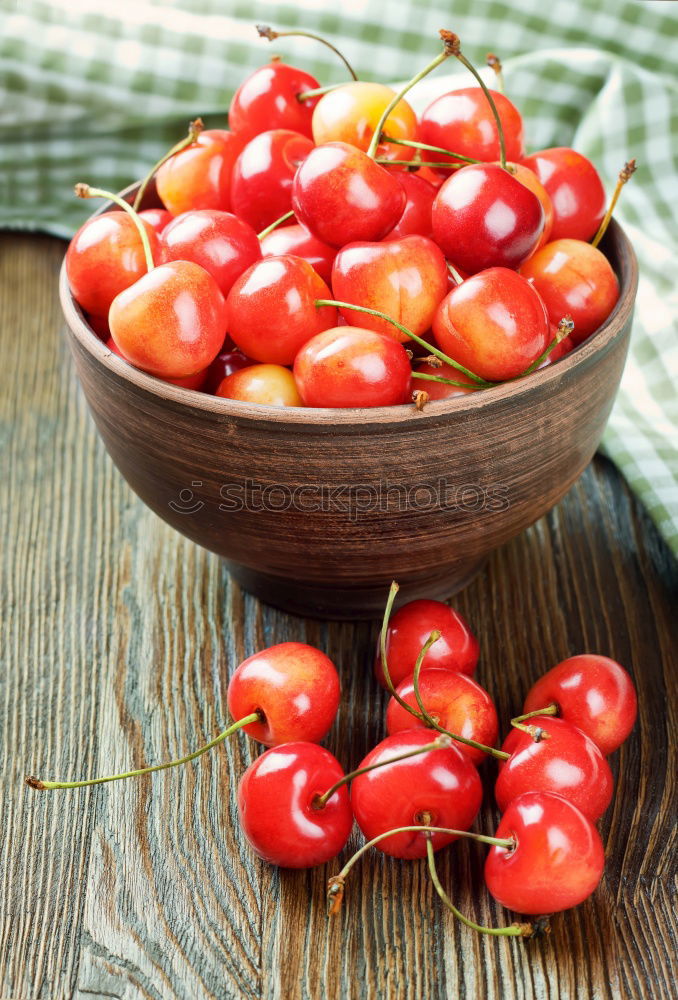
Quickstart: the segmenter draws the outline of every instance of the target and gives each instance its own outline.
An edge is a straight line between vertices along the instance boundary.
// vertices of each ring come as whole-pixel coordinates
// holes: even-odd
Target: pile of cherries
[[[121,208],[92,218],[73,236],[65,261],[72,294],[109,348],[135,367],[177,385],[243,401],[280,406],[367,407],[428,401],[476,391],[527,374],[562,357],[602,326],[617,302],[620,290],[614,270],[598,247],[622,184],[635,168],[627,163],[607,214],[603,184],[592,162],[571,148],[557,147],[526,155],[522,115],[502,91],[489,89],[462,53],[456,34],[441,30],[443,51],[397,93],[385,85],[357,80],[324,88],[312,76],[275,58],[246,79],[232,97],[228,129],[204,129],[199,119],[142,182],[133,203],[83,184],[75,186],[80,197],[109,197]],[[419,118],[404,98],[410,87],[450,56],[467,65],[479,84],[436,97]],[[163,207],[138,211],[150,183]],[[279,36],[269,28],[259,28],[269,39]]]
[[[590,653],[569,658],[549,670],[531,689],[500,750],[496,748],[499,719],[490,694],[473,679],[480,644],[461,615],[441,601],[415,600],[390,615],[398,587],[394,582],[388,598],[375,665],[376,678],[391,692],[385,719],[388,735],[348,774],[328,750],[319,745],[334,721],[341,695],[336,667],[321,650],[296,642],[284,642],[257,653],[238,665],[228,684],[228,709],[235,722],[207,745],[176,761],[115,775],[73,782],[26,780],[35,789],[74,788],[148,773],[193,760],[240,729],[269,748],[250,765],[239,781],[238,806],[241,829],[256,853],[271,864],[302,869],[325,863],[343,851],[355,821],[367,841],[328,882],[329,912],[338,912],[349,872],[360,856],[372,847],[406,861],[426,857],[434,885],[445,905],[467,925],[483,933],[528,937],[545,926],[543,920],[490,929],[473,923],[459,912],[438,879],[434,853],[462,836],[490,845],[483,873],[492,896],[511,911],[532,916],[574,907],[593,893],[603,873],[604,849],[595,824],[610,803],[614,784],[606,758],[628,737],[637,716],[636,692],[628,674],[616,661]],[[493,837],[469,831],[483,801],[478,766],[488,755],[500,760],[494,795],[502,816]]]

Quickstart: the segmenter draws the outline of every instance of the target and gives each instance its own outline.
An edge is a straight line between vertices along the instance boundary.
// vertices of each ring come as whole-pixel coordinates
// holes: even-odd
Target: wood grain
[[[598,458],[552,513],[492,556],[488,567],[454,602],[480,633],[483,653],[477,677],[494,693],[503,719],[518,706],[532,678],[569,653],[591,649],[617,658],[631,669],[639,689],[640,722],[630,741],[611,759],[618,782],[613,804],[601,826],[607,846],[606,874],[598,893],[578,910],[554,918],[551,938],[525,943],[479,939],[453,922],[437,903],[421,863],[407,865],[374,855],[353,871],[342,915],[329,925],[324,914],[324,883],[334,866],[306,874],[275,871],[253,858],[237,833],[233,789],[255,750],[243,736],[198,764],[140,781],[72,792],[35,795],[20,783],[24,773],[78,777],[164,759],[215,735],[224,720],[228,671],[257,647],[292,638],[317,644],[336,660],[344,681],[340,716],[328,744],[346,766],[357,761],[382,735],[384,699],[371,678],[374,625],[305,621],[261,605],[234,585],[220,560],[175,533],[132,495],[100,444],[75,381],[63,336],[55,286],[64,245],[47,237],[6,235],[0,238],[0,404],[2,549],[0,731],[3,766],[0,883],[0,996],[5,1000],[266,998],[272,1000],[420,1000],[557,1000],[675,996],[676,647],[676,565],[612,465]],[[440,854],[442,878],[465,913],[494,923],[507,919],[481,890],[482,849],[460,845]],[[487,803],[477,826],[492,829],[490,766]]]

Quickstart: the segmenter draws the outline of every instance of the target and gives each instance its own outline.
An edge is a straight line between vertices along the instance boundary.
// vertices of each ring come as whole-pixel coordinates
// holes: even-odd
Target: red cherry
[[[156,170],[155,179],[157,192],[166,208],[175,216],[191,210],[210,209],[228,211],[230,207],[230,179],[233,165],[243,146],[243,140],[226,130],[212,129],[201,132],[194,143],[176,153]]]
[[[326,284],[330,285],[332,268],[337,250],[313,236],[305,227],[299,224],[287,226],[282,226],[274,230],[264,237],[260,243],[262,255],[266,257],[290,254],[305,260],[310,264]]]
[[[203,388],[207,377],[208,368],[205,368],[193,374],[188,376],[176,378],[166,378],[162,380],[186,389],[199,390]],[[117,346],[111,336],[106,341],[106,347],[129,364],[126,359]]]
[[[533,171],[522,164],[516,163],[508,163],[508,168],[516,179],[534,193],[540,202],[544,213],[544,226],[536,250],[549,241],[552,230],[554,215],[553,206],[550,196]]]
[[[409,359],[403,346],[388,335],[357,327],[336,327],[315,336],[302,347],[294,361],[294,374],[304,405],[311,407],[371,407],[403,404],[408,398],[411,375]]]
[[[200,265],[214,277],[223,295],[227,296],[236,279],[252,264],[261,258],[260,246],[255,232],[248,224],[231,213],[208,209],[183,213],[175,218],[164,230],[160,239],[162,263],[174,260],[188,260]]]
[[[306,260],[289,255],[267,257],[253,264],[234,284],[228,297],[229,331],[231,338],[244,353],[259,361],[284,365],[291,365],[302,346],[315,335],[336,324],[336,309],[332,307],[315,307],[315,299],[331,299],[331,291]]]
[[[222,380],[216,391],[217,396],[258,404],[273,406],[299,406],[303,405],[293,374],[288,368],[275,364],[255,364],[236,371]]]
[[[436,193],[436,187],[418,173],[402,172],[397,172],[396,175],[405,191],[406,203],[400,218],[392,230],[383,239],[389,241],[412,235],[419,235],[432,238],[432,206]]]
[[[222,348],[208,368],[203,390],[208,393],[215,394],[218,388],[226,377],[244,368],[254,365],[255,361],[248,357],[231,343],[228,337]]]
[[[433,203],[432,216],[434,239],[448,258],[470,275],[490,267],[499,266],[516,268],[535,250],[544,229],[544,212],[537,196],[509,172],[493,163],[465,167],[446,180],[438,192]]]
[[[512,729],[501,748],[512,756],[501,764],[495,788],[495,797],[502,813],[514,799],[528,791],[552,792],[563,796],[573,803],[594,822],[605,812],[611,800],[613,789],[613,780],[609,765],[594,742],[583,732],[564,720],[547,716],[537,716],[529,722],[542,729],[548,737],[537,741],[528,733],[518,729]]]
[[[107,316],[98,316],[91,314],[87,314],[86,317],[88,324],[100,340],[107,342],[110,338],[110,329],[108,325],[108,320]]]
[[[611,265],[601,251],[587,243],[572,239],[559,239],[543,246],[521,266],[520,273],[534,285],[546,305],[550,320],[556,325],[568,313],[574,321],[574,329],[570,337],[575,344],[580,343],[601,326],[609,316],[619,297],[619,284]]]
[[[448,272],[444,256],[433,241],[423,236],[411,235],[398,240],[377,243],[361,242],[350,244],[338,252],[334,263],[332,277],[332,290],[336,299],[384,312],[420,337],[429,329],[438,306],[446,294],[448,285]],[[381,332],[403,342],[409,341],[408,337],[386,320],[343,308],[341,312],[348,324]]]
[[[390,619],[386,639],[387,662],[391,679],[396,686],[413,673],[416,661],[422,648],[433,631],[441,631],[441,637],[429,649],[422,662],[422,669],[436,667],[471,675],[475,672],[479,654],[479,643],[466,621],[461,614],[443,602],[423,599],[410,602],[402,606]],[[385,684],[381,664],[381,655],[378,647],[375,665],[375,674],[381,685]]]
[[[446,363],[442,363],[437,367],[427,363],[418,363],[413,371],[436,376],[463,383],[465,387],[449,385],[439,382],[424,380],[412,379],[412,390],[424,390],[429,396],[430,400],[436,400],[452,398],[473,392],[476,383],[454,367]]]
[[[637,713],[637,698],[632,680],[622,666],[610,658],[593,654],[581,654],[564,660],[549,671],[534,684],[526,697],[523,712],[528,713],[555,704],[558,708],[558,716],[582,730],[598,747],[605,757],[617,749],[626,739],[633,728]]]
[[[277,129],[261,133],[249,141],[235,162],[231,177],[230,198],[232,211],[252,226],[256,232],[263,230],[291,209],[291,192],[293,179],[297,169],[314,147],[313,142],[306,136],[288,129]]]
[[[345,774],[339,763],[330,752],[315,743],[293,742],[265,751],[244,773],[238,787],[238,805],[240,824],[247,839],[256,853],[269,863],[289,868],[305,868],[322,864],[337,855],[345,844],[352,829],[353,819],[347,788],[343,785],[331,796],[323,808],[317,808],[313,802]]]
[[[458,153],[470,158],[488,162],[498,160],[500,156],[499,139],[495,120],[487,98],[480,87],[469,87],[450,92],[435,99],[425,110],[421,116],[419,138],[426,143]],[[504,131],[506,147],[506,159],[511,160],[520,160],[524,154],[523,122],[519,112],[509,99],[499,92],[491,91]]]
[[[604,187],[596,169],[589,159],[574,150],[564,147],[555,147],[537,152],[523,159],[523,164],[533,170],[551,198],[554,216],[550,239],[570,238],[587,241],[596,233],[604,215],[606,199]]]
[[[598,831],[582,812],[562,796],[546,792],[530,791],[513,800],[503,816],[496,832],[496,837],[515,838],[516,846],[512,849],[492,845],[486,860],[484,872],[486,885],[494,898],[508,909],[524,914],[554,913],[578,905],[593,892],[601,879],[604,865],[604,850]]]
[[[170,212],[165,209],[159,208],[151,208],[138,212],[139,216],[143,219],[160,235],[165,227],[171,222],[174,217]]]
[[[244,80],[235,93],[229,109],[229,124],[231,129],[246,141],[263,132],[274,129],[290,129],[310,138],[312,134],[311,124],[313,112],[319,98],[299,100],[297,95],[321,86],[317,80],[308,73],[275,59],[257,70]]]
[[[488,746],[494,746],[498,736],[498,723],[496,710],[489,693],[466,674],[441,668],[434,667],[420,670],[419,679],[419,692],[426,710],[438,724],[448,731]],[[393,696],[389,702],[386,714],[386,725],[389,735],[411,729],[425,728],[425,724],[408,713]],[[398,695],[415,710],[419,712],[418,704],[414,691],[413,674],[401,681],[397,688]],[[482,750],[459,743],[455,743],[459,750],[470,758],[475,765],[485,760],[486,754]]]
[[[421,823],[425,814],[430,826],[442,826],[460,830],[468,830],[479,809],[482,797],[482,786],[476,769],[468,757],[453,745],[382,766],[354,778],[351,788],[351,802],[356,820],[367,841],[393,828]],[[401,753],[429,743],[432,739],[431,730],[412,729],[387,737],[364,758],[359,768],[386,761]],[[408,832],[387,837],[376,846],[388,855],[405,859],[425,857],[427,835],[419,832]],[[430,838],[436,851],[457,838],[435,832]]]
[[[339,678],[334,664],[322,651],[301,642],[284,642],[261,651],[243,661],[233,673],[228,686],[228,706],[231,716],[237,720],[259,710],[264,720],[243,727],[248,735],[269,747],[299,740],[318,742],[324,738],[334,721],[339,704],[340,692]]]
[[[227,313],[225,301],[213,277],[199,265],[186,261],[174,261],[154,268],[117,296],[112,303],[109,315],[111,334],[123,357],[137,367],[163,378],[180,378],[197,372],[209,365],[219,351],[225,337]]]
[[[106,318],[112,302],[119,293],[132,285],[148,271],[144,251],[139,233],[133,220],[125,211],[110,211],[87,220],[71,240],[65,258],[66,272],[71,292],[78,303],[87,313]],[[158,259],[158,238],[154,229],[145,221],[153,258]]]
[[[312,123],[313,138],[317,146],[330,142],[348,143],[362,150],[367,151],[382,114],[395,95],[395,91],[381,83],[355,81],[336,88],[321,97],[314,111]],[[417,117],[408,102],[402,99],[391,112],[380,130],[395,139],[408,139],[413,140],[417,138]],[[383,142],[377,146],[377,157],[395,160],[411,160],[415,156],[416,148]]]
[[[433,321],[433,331],[437,343],[447,355],[478,375],[492,381],[508,379],[518,376],[543,353],[549,342],[549,325],[546,309],[539,295],[526,279],[512,270],[496,267],[476,274],[451,290],[439,306]]]
[[[406,201],[404,189],[397,178],[356,147],[340,142],[332,142],[315,148],[297,170],[293,185],[292,206],[299,221],[320,240],[339,248],[350,242],[380,239],[392,230],[402,214]]]

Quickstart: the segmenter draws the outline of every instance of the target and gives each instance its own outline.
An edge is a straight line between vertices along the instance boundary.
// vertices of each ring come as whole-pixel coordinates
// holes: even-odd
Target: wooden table
[[[64,244],[48,237],[3,235],[0,286],[2,589],[2,679],[0,711],[3,768],[0,891],[0,996],[5,1000],[107,997],[200,1000],[204,998],[503,1000],[541,998],[675,997],[675,855],[676,699],[675,563],[613,466],[598,458],[553,513],[494,555],[487,570],[454,601],[482,638],[479,679],[495,694],[502,719],[518,708],[532,679],[568,654],[588,650],[612,655],[631,669],[639,689],[640,719],[631,740],[611,759],[618,787],[601,827],[607,847],[606,874],[593,898],[576,910],[553,918],[551,936],[526,943],[477,937],[442,911],[422,863],[402,864],[374,854],[353,871],[341,916],[328,923],[324,908],[324,883],[337,866],[301,873],[275,870],[254,858],[238,833],[234,794],[237,778],[258,751],[244,736],[181,770],[92,789],[38,794],[24,787],[23,776],[86,777],[174,757],[218,733],[226,718],[225,695],[229,670],[258,648],[290,638],[316,643],[335,659],[343,676],[343,707],[327,745],[349,766],[382,737],[384,698],[370,675],[376,625],[306,622],[261,605],[232,583],[219,560],[174,533],[138,501],[112,466],[89,419],[61,336],[56,284]],[[482,889],[482,848],[459,844],[440,855],[441,876],[461,909],[483,923],[507,920]],[[491,765],[486,765],[488,797],[477,828],[492,831]]]

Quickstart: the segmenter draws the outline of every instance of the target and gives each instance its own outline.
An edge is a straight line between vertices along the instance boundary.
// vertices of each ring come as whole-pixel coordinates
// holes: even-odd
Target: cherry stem
[[[502,62],[498,56],[494,53],[491,52],[487,54],[486,59],[487,65],[492,68],[496,75],[497,90],[504,95],[505,91]]]
[[[148,185],[159,168],[176,154],[191,145],[195,143],[198,137],[204,128],[204,123],[200,117],[195,120],[190,122],[188,132],[186,136],[172,147],[152,168],[141,183],[134,199],[133,206],[134,210],[138,211],[141,204]]]
[[[445,378],[446,377],[426,373],[412,372],[412,378],[437,382],[447,385],[464,388],[475,391],[485,387],[479,386],[470,386],[466,383],[461,382]]]
[[[381,138],[383,142],[391,144],[401,145],[427,151],[434,152],[472,164],[483,162],[437,146],[428,144],[414,140],[395,138],[389,136],[382,132]],[[454,168],[455,164],[449,164],[445,163],[440,165],[449,168]]]
[[[353,310],[377,317],[392,324],[409,338],[417,343],[439,359],[465,374],[481,387],[489,387],[495,384],[487,381],[472,372],[442,352],[413,333],[400,323],[381,311],[342,301],[327,299],[316,299],[315,303],[316,307],[332,306],[343,309]]]
[[[325,807],[328,801],[337,790],[358,776],[376,769],[434,750],[447,748],[452,744],[447,736],[440,736],[430,743],[387,759],[357,769],[346,774],[322,794],[314,796],[313,805],[314,809],[321,809]]]
[[[186,763],[197,758],[209,750],[218,745],[231,735],[249,724],[262,721],[263,717],[261,711],[256,711],[230,725],[215,738],[199,749],[181,758],[165,763],[113,775],[80,781],[67,782],[57,781],[43,781],[35,777],[25,777],[25,783],[30,787],[37,790],[64,788],[79,788],[131,777],[139,776],[166,769]]]
[[[434,161],[406,160],[394,160],[387,157],[376,157],[374,162],[384,165],[397,165],[408,166],[415,169],[422,167],[454,169],[453,165],[446,162]]]
[[[414,390],[412,394],[412,401],[414,404],[417,411],[423,411],[426,404],[430,401],[430,397],[429,393],[423,390]]]
[[[550,734],[538,726],[532,725],[525,725],[516,719],[511,719],[511,726],[527,734],[537,743],[550,738]]]
[[[373,160],[376,156],[376,151],[382,136],[382,132],[389,116],[401,100],[410,89],[452,55],[456,54],[449,41],[450,37],[457,38],[450,32],[441,29],[440,34],[443,44],[443,51],[407,83],[394,96],[382,113],[376,127],[366,154]]]
[[[277,31],[267,25],[257,24],[256,29],[260,36],[271,41],[285,37],[305,37],[319,42],[331,50],[339,57],[346,67],[351,75],[354,81],[359,80],[351,65],[344,55],[329,41],[322,36],[303,30]]]
[[[463,283],[463,279],[459,273],[450,261],[446,261],[447,267],[450,274],[458,286]]]
[[[502,168],[506,169],[506,159],[505,140],[503,128],[497,108],[491,93],[478,72],[469,60],[461,52],[459,39],[456,35],[456,46],[454,46],[452,54],[472,73],[485,95],[490,106],[496,123],[500,148],[500,163]]]
[[[515,717],[510,720],[513,727],[518,723],[521,723],[532,718],[542,716],[557,716],[559,711],[558,705],[555,703],[551,703],[544,708],[526,713]]]
[[[430,837],[427,841],[427,852],[428,866],[431,879],[438,894],[443,903],[454,915],[458,919],[468,927],[480,933],[495,936],[518,937],[531,937],[535,933],[532,923],[515,924],[502,928],[495,928],[479,925],[463,915],[455,906],[445,891],[439,879],[435,862],[435,856],[432,842]]]
[[[97,197],[108,199],[121,208],[132,218],[139,234],[144,252],[147,269],[149,273],[155,266],[147,231],[143,222],[131,205],[118,195],[102,189],[91,187],[87,184],[80,182],[75,185],[74,190],[77,197],[85,199]]]
[[[303,91],[297,94],[297,100],[302,101],[314,98],[314,97],[323,95],[346,85],[344,82],[340,83],[332,84]]]
[[[559,323],[556,334],[547,347],[537,359],[531,363],[521,375],[517,376],[518,380],[530,374],[538,368],[551,353],[559,343],[573,332],[575,325],[571,315],[566,315]]]
[[[257,238],[261,240],[283,223],[294,216],[294,210],[290,210],[277,219],[259,233],[257,234]]]
[[[621,193],[623,187],[631,177],[636,170],[636,160],[634,158],[625,163],[619,174],[616,186],[609,206],[597,232],[591,244],[594,248],[598,246],[608,228],[613,213]]]

